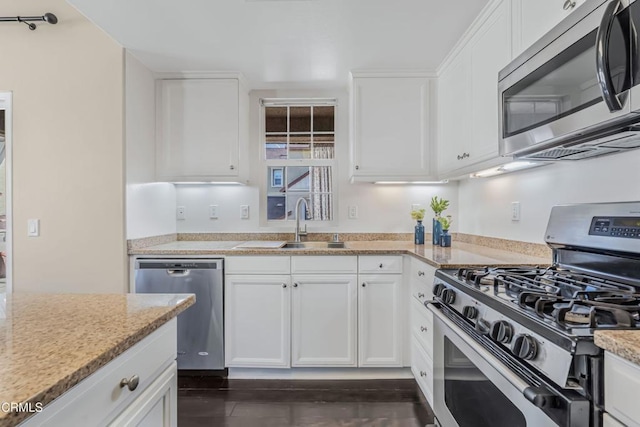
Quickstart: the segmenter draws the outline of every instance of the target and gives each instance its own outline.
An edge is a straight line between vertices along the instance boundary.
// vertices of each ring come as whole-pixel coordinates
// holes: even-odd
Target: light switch
[[[38,237],[39,235],[39,219],[28,219],[28,237]]]
[[[243,219],[249,219],[249,205],[241,205],[240,208],[240,218]]]

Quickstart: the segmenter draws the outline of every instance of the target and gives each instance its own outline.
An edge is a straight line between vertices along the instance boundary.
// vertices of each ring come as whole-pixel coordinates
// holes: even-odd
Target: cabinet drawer
[[[433,314],[421,303],[414,299],[411,305],[411,330],[414,336],[421,344],[431,357],[433,354]]]
[[[394,274],[398,274],[402,273],[402,256],[359,256],[359,266],[358,273],[369,273],[382,274],[387,273]]]
[[[640,366],[634,364],[616,355],[605,351],[605,408],[607,412],[627,426],[640,426],[640,407],[638,404],[637,391],[640,390]]]
[[[44,411],[30,418],[20,426],[27,427],[56,425],[65,426],[96,425],[101,420],[108,420],[141,395],[168,366],[175,362],[177,351],[176,343],[177,321],[174,319],[169,322],[88,377],[83,380],[74,387],[45,407]],[[139,384],[133,391],[119,385],[122,379],[128,379],[135,375],[139,376]]]
[[[410,279],[418,281],[432,286],[434,279],[435,271],[434,267],[429,265],[412,257],[410,267]]]
[[[430,406],[433,407],[433,365],[432,360],[422,347],[415,336],[411,339],[411,369],[415,378]]]
[[[357,273],[357,256],[330,256],[295,256],[291,257],[291,274],[316,274],[344,274]]]
[[[289,256],[233,256],[225,258],[225,274],[290,274],[290,265],[291,261]]]

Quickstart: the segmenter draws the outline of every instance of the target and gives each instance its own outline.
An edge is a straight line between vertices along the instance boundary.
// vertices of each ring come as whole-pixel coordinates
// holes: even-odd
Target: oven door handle
[[[432,304],[428,306],[428,307],[438,319],[440,321],[455,333],[460,338],[484,359],[490,361],[498,373],[502,376],[525,396],[529,400],[531,400],[524,391],[531,388],[529,384],[516,375],[512,373],[497,359],[489,352],[486,350],[446,317],[439,308]]]
[[[609,3],[606,8],[603,15],[602,20],[597,32],[596,43],[596,62],[597,78],[599,83],[603,98],[611,112],[621,111],[623,107],[621,102],[615,92],[609,64],[609,51],[608,47],[610,39],[611,33],[618,9],[622,4],[620,0],[614,0]]]

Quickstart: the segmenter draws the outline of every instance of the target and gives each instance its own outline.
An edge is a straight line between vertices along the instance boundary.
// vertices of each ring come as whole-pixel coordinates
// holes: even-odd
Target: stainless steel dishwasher
[[[223,301],[223,259],[138,259],[135,266],[135,293],[192,293],[196,295],[196,303],[177,316],[177,345],[178,352],[177,361],[178,369],[187,370],[224,370]]]

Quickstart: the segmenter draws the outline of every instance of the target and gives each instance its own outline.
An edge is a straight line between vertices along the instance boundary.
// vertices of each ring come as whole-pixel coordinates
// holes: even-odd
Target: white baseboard
[[[312,380],[355,380],[360,379],[364,380],[369,379],[410,379],[414,378],[410,368],[298,368],[276,369],[244,368],[229,368],[228,373],[228,378],[233,379],[289,379]]]

